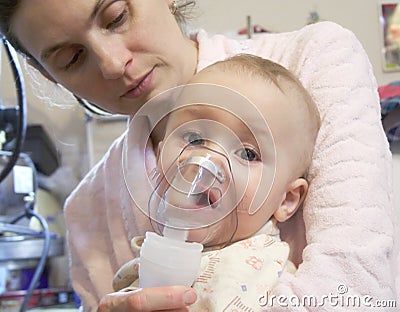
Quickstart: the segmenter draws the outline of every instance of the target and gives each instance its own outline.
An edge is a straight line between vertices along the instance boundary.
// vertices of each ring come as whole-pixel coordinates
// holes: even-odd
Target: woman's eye
[[[62,69],[66,71],[69,70],[75,66],[77,66],[80,61],[81,63],[84,52],[84,48],[76,46],[72,46],[62,49],[56,53],[55,58],[55,64],[57,68]]]
[[[76,53],[74,53],[72,57],[65,67],[66,70],[70,69],[73,66],[79,61],[79,59],[81,56],[83,52],[83,49],[79,49]]]
[[[184,135],[184,140],[190,144],[193,145],[202,145],[204,142],[203,138],[197,133],[191,132],[193,133],[188,133]]]
[[[107,26],[108,29],[113,28],[120,25],[122,23],[123,23],[126,18],[127,12],[127,10],[125,10],[118,15],[115,19],[110,22]]]
[[[253,149],[247,148],[242,148],[244,149],[240,149],[237,153],[238,156],[244,160],[249,161],[256,161],[260,159],[258,155]]]
[[[124,23],[127,19],[128,15],[128,9],[127,4],[123,1],[116,1],[108,8],[109,22],[106,23],[106,29],[108,29],[112,30],[124,24]]]

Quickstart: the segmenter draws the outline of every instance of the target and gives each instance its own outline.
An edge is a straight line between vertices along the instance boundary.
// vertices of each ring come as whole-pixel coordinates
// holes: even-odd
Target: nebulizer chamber
[[[201,259],[201,252],[203,248],[201,244],[193,242],[189,243],[184,241],[169,237],[164,231],[164,237],[152,232],[147,232],[140,252],[139,278],[139,287],[151,287],[177,285],[192,285],[197,275]]]
[[[230,169],[228,158],[220,152],[204,146],[193,146],[188,144],[179,154],[169,166],[162,171],[161,177],[149,199],[148,212],[151,219],[156,221],[158,228],[162,235],[152,232],[147,232],[140,253],[140,263],[139,267],[140,287],[148,287],[174,285],[191,285],[197,275],[200,264],[203,247],[202,243],[186,241],[191,230],[206,227],[213,224],[231,212],[235,207],[236,193]]]
[[[235,211],[244,194],[249,177],[246,165],[239,169],[233,165],[231,147],[243,144],[235,134],[235,129],[231,129],[220,122],[213,120],[200,120],[186,121],[167,137],[163,139],[162,147],[159,151],[158,165],[149,168],[144,158],[151,134],[157,124],[173,110],[201,104],[219,107],[214,103],[224,103],[222,109],[228,112],[241,111],[235,116],[244,115],[250,112],[257,117],[258,112],[252,113],[253,105],[248,105],[248,100],[229,89],[213,85],[205,85],[193,86],[189,85],[170,90],[149,101],[135,116],[130,124],[131,130],[125,140],[123,158],[124,177],[128,191],[136,206],[149,217],[155,232],[147,232],[140,251],[139,280],[139,287],[150,287],[174,285],[192,285],[198,273],[204,243],[211,235],[220,235],[218,226],[222,221],[232,225],[225,227],[232,231],[225,240],[232,238],[237,220]],[[202,143],[190,142],[184,146],[176,144],[175,137],[184,137],[188,130],[207,129],[201,136]],[[235,183],[233,176],[240,176],[240,183]],[[261,140],[272,138],[269,132]],[[263,193],[271,186],[270,181],[265,186]],[[259,120],[256,126],[260,126],[266,120]],[[147,127],[149,132],[141,133]],[[271,144],[265,141],[264,145]]]

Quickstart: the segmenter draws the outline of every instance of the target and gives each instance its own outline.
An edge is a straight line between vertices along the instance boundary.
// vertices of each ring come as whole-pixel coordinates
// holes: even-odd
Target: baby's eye
[[[197,133],[193,132],[191,132],[184,135],[184,140],[188,142],[189,144],[194,145],[202,145],[204,143],[204,139]]]
[[[256,161],[260,160],[260,159],[257,152],[250,148],[243,148],[236,152],[237,155],[244,160],[249,161]]]

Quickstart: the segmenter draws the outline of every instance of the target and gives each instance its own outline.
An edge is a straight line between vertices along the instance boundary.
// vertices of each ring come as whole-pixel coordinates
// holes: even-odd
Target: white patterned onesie
[[[192,286],[196,291],[198,299],[189,309],[194,312],[205,311],[225,311],[246,312],[261,311],[271,290],[274,286],[283,270],[295,271],[294,265],[288,260],[289,248],[288,243],[280,241],[279,232],[274,222],[270,221],[252,237],[232,244],[226,247],[216,250],[204,251],[202,258],[198,276]],[[114,286],[114,290],[130,291],[138,288],[138,265],[140,261],[137,257],[123,266],[116,274],[114,278],[114,283],[119,283],[122,287]],[[144,237],[135,237],[131,243],[135,252],[139,252]],[[124,284],[129,286],[125,288]]]
[[[291,266],[293,265],[288,261],[289,247],[287,243],[277,240],[275,236],[264,234],[258,234],[250,238],[237,242],[229,246],[219,250],[204,252],[201,263],[201,267],[199,276],[194,282],[193,287],[196,291],[198,298],[195,304],[191,307],[190,311],[261,311],[269,292],[276,283],[279,277],[286,265]]]

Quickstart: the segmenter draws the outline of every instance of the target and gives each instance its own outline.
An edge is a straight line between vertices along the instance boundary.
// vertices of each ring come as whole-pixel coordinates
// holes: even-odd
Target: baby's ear
[[[275,219],[279,222],[283,222],[289,219],[297,210],[300,207],[304,200],[308,190],[308,182],[303,178],[298,178],[290,184],[281,203],[279,208],[275,211],[274,215]]]

